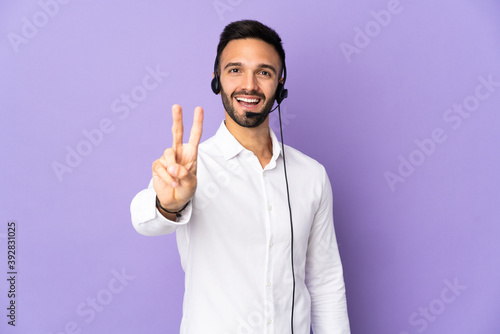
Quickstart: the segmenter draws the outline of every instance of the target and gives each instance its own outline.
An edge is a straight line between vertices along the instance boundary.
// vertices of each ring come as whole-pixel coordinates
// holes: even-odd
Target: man
[[[175,232],[185,276],[185,291],[181,334],[289,333],[308,334],[311,325],[315,334],[332,334],[349,333],[344,283],[333,223],[331,186],[324,168],[319,163],[290,147],[284,146],[288,181],[284,178],[283,153],[277,138],[270,128],[268,115],[274,105],[276,90],[283,97],[285,57],[280,38],[275,31],[258,22],[246,20],[230,23],[222,32],[216,57],[213,90],[220,91],[226,115],[216,135],[198,146],[202,131],[203,110],[197,106],[188,144],[184,144],[181,106],[173,105],[173,143],[153,165],[153,178],[149,187],[136,195],[131,204],[132,222],[137,231],[145,235],[159,235]],[[293,218],[293,244],[291,237],[291,219]],[[289,185],[289,208],[286,181]],[[293,248],[293,267],[291,260]]]

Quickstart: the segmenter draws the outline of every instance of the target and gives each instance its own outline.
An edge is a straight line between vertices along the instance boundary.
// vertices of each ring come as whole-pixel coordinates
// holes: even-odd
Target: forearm
[[[328,276],[325,281],[318,285],[310,287],[311,303],[311,321],[314,334],[349,334],[350,330],[348,317],[344,282],[341,269],[328,281]]]

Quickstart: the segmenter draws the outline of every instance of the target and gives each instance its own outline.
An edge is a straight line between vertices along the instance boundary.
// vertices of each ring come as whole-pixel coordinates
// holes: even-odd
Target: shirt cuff
[[[133,225],[137,232],[141,234],[150,236],[168,234],[173,232],[180,226],[187,224],[191,217],[192,209],[192,205],[191,201],[182,212],[182,216],[173,221],[166,218],[162,215],[156,207],[156,194],[153,188],[149,188],[143,190],[136,195],[132,201],[131,206],[131,216]]]

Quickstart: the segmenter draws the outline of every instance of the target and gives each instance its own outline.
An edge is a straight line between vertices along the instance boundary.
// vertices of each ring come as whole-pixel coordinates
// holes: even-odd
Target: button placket
[[[264,202],[267,207],[265,215],[267,216],[268,232],[267,265],[266,275],[264,283],[266,300],[270,301],[270,305],[274,305],[274,294],[273,283],[274,275],[275,259],[273,255],[275,252],[272,251],[273,243],[273,217],[273,207],[269,200],[270,191],[272,194],[272,186],[269,172],[265,170],[261,170],[261,183],[265,194],[264,198]],[[268,312],[266,309],[264,318],[269,329],[265,333],[274,333],[271,324],[274,311]]]

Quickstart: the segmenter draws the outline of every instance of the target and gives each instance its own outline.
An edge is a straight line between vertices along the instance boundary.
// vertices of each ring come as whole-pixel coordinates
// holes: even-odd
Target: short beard
[[[268,102],[264,95],[258,94],[252,91],[250,92],[245,91],[233,92],[229,98],[222,88],[221,89],[222,102],[225,110],[234,122],[243,127],[250,128],[258,127],[260,125],[264,122],[272,109],[274,102],[275,98],[274,94]],[[246,114],[241,116],[236,114],[233,102],[234,100],[234,96],[238,94],[239,95],[257,95],[263,100],[264,104],[260,112],[259,116],[252,117],[250,118],[246,117]]]

